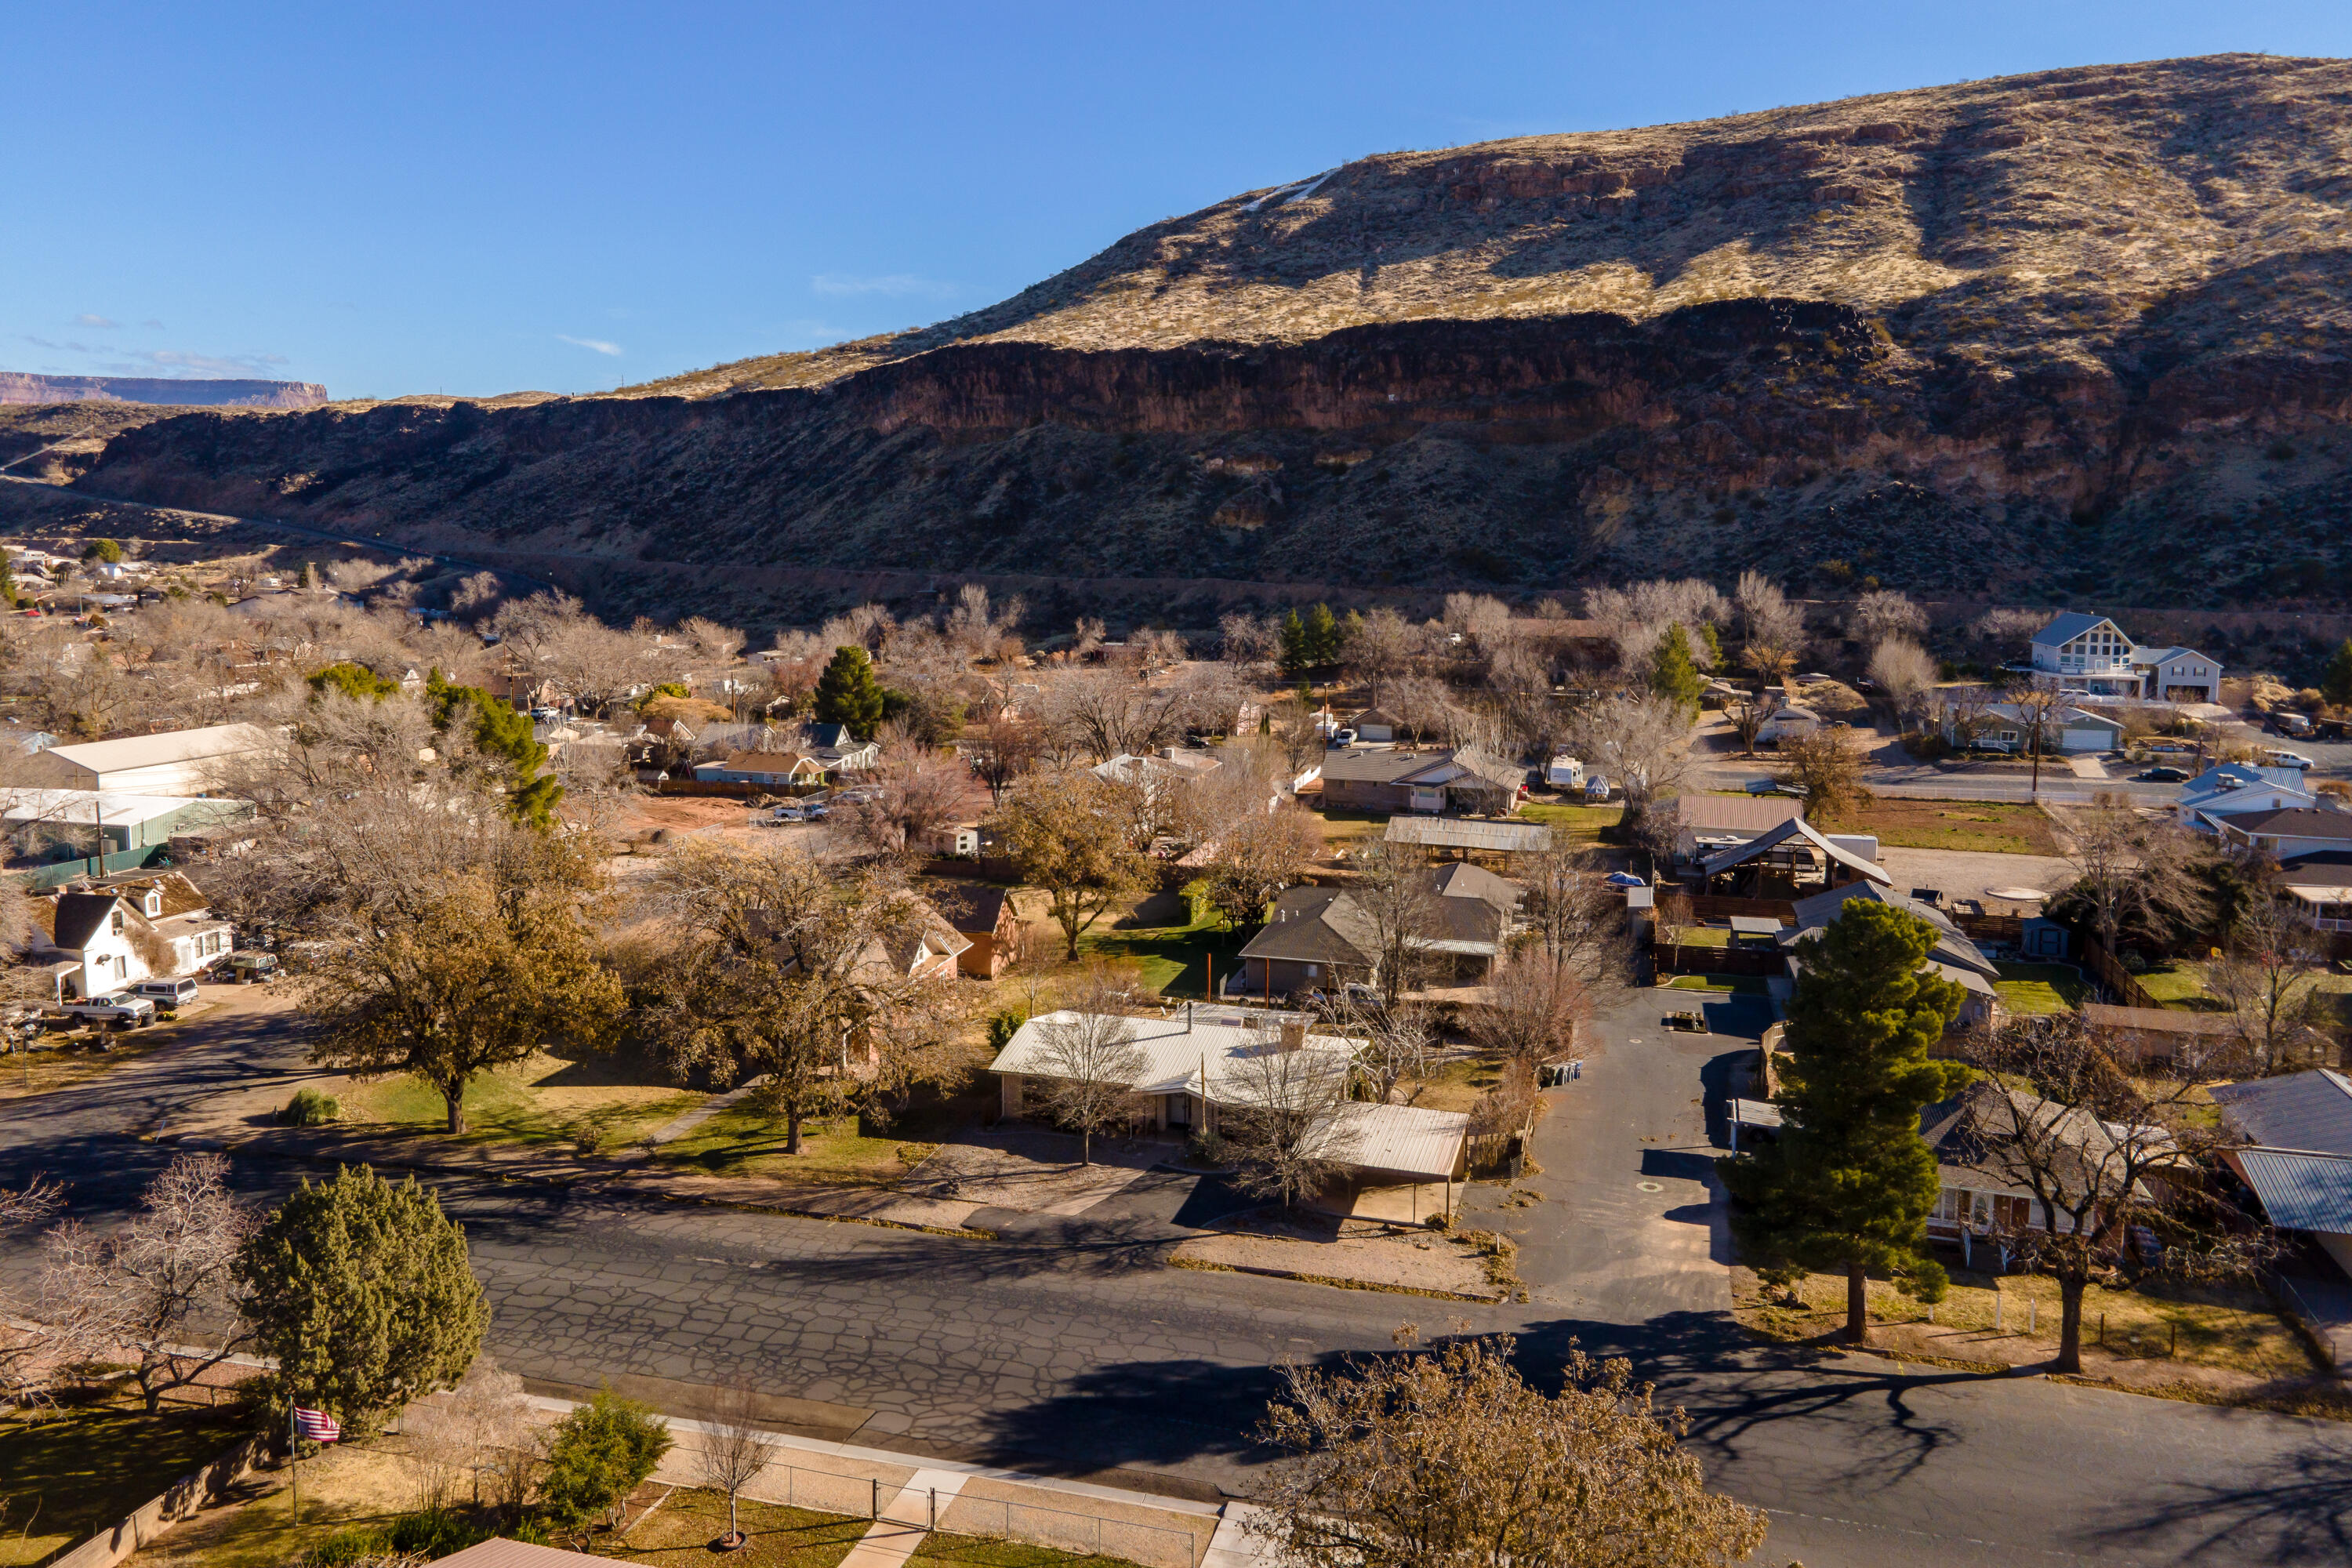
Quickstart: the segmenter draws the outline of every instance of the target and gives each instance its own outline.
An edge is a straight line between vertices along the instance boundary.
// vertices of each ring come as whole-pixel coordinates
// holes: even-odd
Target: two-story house
[[[151,977],[194,973],[232,950],[231,923],[214,915],[204,894],[182,873],[136,874],[33,899],[36,919],[33,949],[53,969],[61,995],[98,995]]]
[[[2179,702],[2219,702],[2221,668],[2219,661],[2188,647],[2140,646],[2110,619],[2080,612],[2065,612],[2056,616],[2032,636],[2031,670],[2036,683],[2089,695]]]

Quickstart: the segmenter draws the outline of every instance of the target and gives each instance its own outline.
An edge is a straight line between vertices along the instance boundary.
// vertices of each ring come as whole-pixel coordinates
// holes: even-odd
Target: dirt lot
[[[1882,797],[1865,810],[1849,814],[1837,824],[1840,831],[1876,834],[1884,847],[2053,857],[2060,852],[2050,818],[2037,806],[2027,803],[1967,802]]]
[[[1255,1215],[1238,1216],[1228,1233],[1183,1242],[1171,1257],[1175,1266],[1259,1271],[1362,1288],[1496,1300],[1503,1290],[1490,1277],[1484,1256],[1467,1240],[1431,1231],[1396,1231],[1388,1226],[1325,1216]]]
[[[1906,892],[1914,887],[1937,889],[1948,898],[1985,900],[1992,889],[2024,888],[2050,894],[2072,885],[2077,875],[2068,862],[2055,857],[2018,854],[1897,848],[1882,848],[1881,860],[1894,879],[1895,889]],[[1988,909],[2003,900],[1989,900]]]

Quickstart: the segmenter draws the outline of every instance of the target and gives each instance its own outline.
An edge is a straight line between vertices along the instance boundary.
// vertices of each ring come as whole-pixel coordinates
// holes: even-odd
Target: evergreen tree
[[[482,689],[449,684],[436,667],[428,673],[427,694],[433,705],[435,727],[445,733],[462,727],[480,752],[505,763],[508,775],[505,794],[509,812],[517,821],[542,831],[552,827],[552,809],[563,795],[562,785],[551,776],[539,773],[550,756],[547,747],[535,739],[530,718]]]
[[[1784,1126],[1774,1144],[1719,1162],[1727,1186],[1738,1205],[1732,1222],[1746,1256],[1769,1278],[1816,1269],[1843,1271],[1848,1284],[1847,1339],[1860,1344],[1867,1339],[1866,1275],[1887,1274],[1903,1291],[1933,1302],[1946,1289],[1945,1271],[1927,1253],[1925,1226],[1939,1191],[1937,1163],[1918,1131],[1921,1109],[1956,1092],[1971,1076],[1966,1067],[1928,1058],[1963,999],[1960,986],[1921,969],[1937,938],[1927,922],[1889,905],[1856,898],[1822,931],[1799,944],[1803,967],[1788,1013],[1788,1038],[1794,1055],[1773,1102],[1783,1110]]]
[[[852,645],[840,647],[819,679],[814,692],[814,717],[818,722],[844,724],[858,741],[870,740],[885,716],[887,699],[865,647]]]
[[[1678,624],[1670,626],[1654,651],[1651,675],[1652,686],[1658,695],[1673,700],[1694,716],[1706,686],[1694,663],[1687,637],[1683,626]]]
[[[2325,669],[2321,688],[2326,700],[2331,704],[2338,706],[2352,705],[2352,638],[2347,638],[2332,656]]]
[[[400,681],[384,676],[365,665],[347,660],[325,667],[305,678],[315,696],[323,696],[331,688],[353,700],[379,700],[400,692]]]
[[[245,1245],[235,1266],[237,1279],[251,1293],[246,1310],[258,1351],[278,1363],[268,1385],[280,1415],[289,1402],[327,1411],[353,1436],[367,1435],[406,1402],[458,1382],[477,1355],[489,1315],[482,1290],[470,1270],[463,1228],[444,1215],[436,1197],[410,1177],[394,1185],[363,1167],[342,1167],[330,1183],[303,1182]]]
[[[1339,625],[1328,605],[1319,602],[1310,609],[1305,622],[1305,641],[1309,665],[1316,667],[1326,667],[1338,663],[1340,647]]]
[[[557,1426],[549,1443],[547,1469],[542,1484],[542,1499],[554,1519],[575,1530],[618,1509],[635,1488],[650,1477],[674,1441],[667,1426],[646,1405],[622,1397],[606,1386],[601,1387],[589,1405],[576,1408]]]
[[[79,556],[82,561],[107,563],[119,563],[123,558],[124,552],[119,542],[110,538],[100,538],[89,541]]]
[[[1294,606],[1286,613],[1279,626],[1279,663],[1285,674],[1296,677],[1302,675],[1311,663],[1307,627]]]
[[[1712,622],[1702,623],[1699,629],[1701,638],[1707,654],[1707,668],[1718,669],[1724,666],[1724,655],[1719,632]]]
[[[0,599],[10,608],[17,607],[20,603],[18,593],[12,569],[5,559],[0,559]]]
[[[305,591],[315,591],[320,585],[317,571],[313,562],[306,560],[302,564],[299,580],[299,586]]]

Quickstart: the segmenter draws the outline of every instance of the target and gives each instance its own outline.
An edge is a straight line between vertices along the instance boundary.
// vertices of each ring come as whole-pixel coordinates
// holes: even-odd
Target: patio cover
[[[1893,878],[1883,867],[1831,841],[1801,818],[1793,818],[1747,844],[1721,851],[1704,861],[1703,873],[1709,878],[1750,860],[1792,837],[1802,837],[1834,861],[1877,883],[1892,886]]]

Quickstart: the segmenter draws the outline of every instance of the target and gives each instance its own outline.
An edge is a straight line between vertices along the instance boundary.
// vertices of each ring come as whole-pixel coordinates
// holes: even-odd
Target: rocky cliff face
[[[91,492],[429,538],[681,561],[1126,576],[1558,585],[1632,573],[1766,567],[1805,586],[1876,579],[1921,591],[2123,595],[2140,604],[2336,595],[2346,589],[2352,370],[2341,352],[2352,304],[2352,64],[2231,57],[2043,74],[1687,125],[1381,156],[1150,227],[1003,304],[920,332],[735,364],[605,396],[488,405],[431,399],[270,416],[192,413],[117,434],[79,482]]]
[[[314,407],[329,402],[325,387],[320,384],[262,380],[213,380],[47,375],[0,371],[0,404],[42,405],[80,402],[103,402],[161,405],[243,406],[292,409]]]

